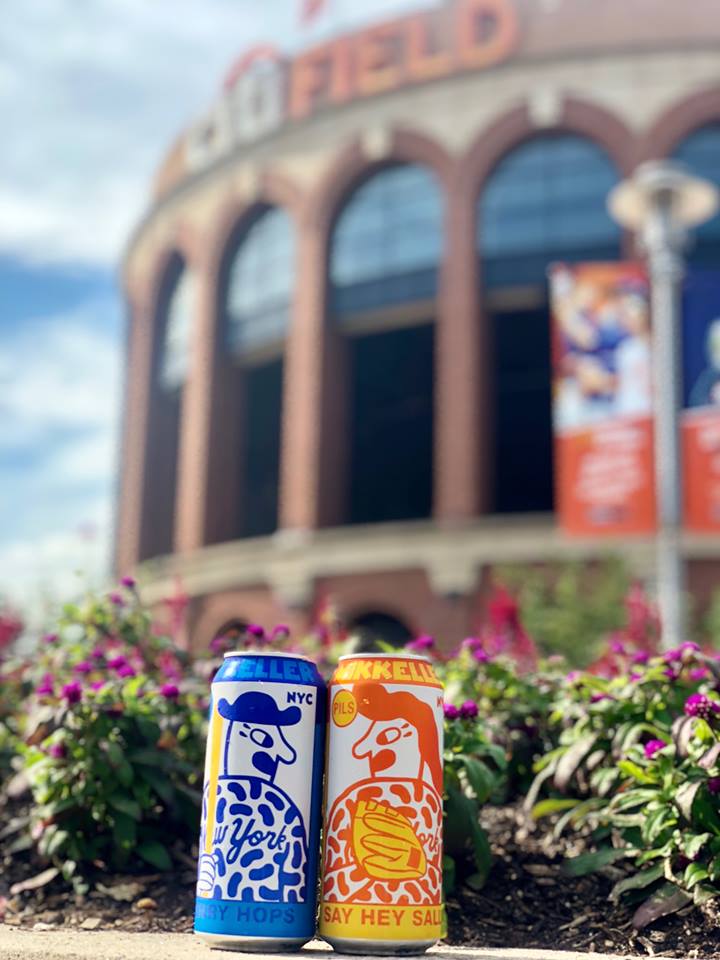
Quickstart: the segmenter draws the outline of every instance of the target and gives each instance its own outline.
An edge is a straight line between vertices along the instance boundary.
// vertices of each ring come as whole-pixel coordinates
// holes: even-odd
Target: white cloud
[[[0,36],[0,113],[3,117],[3,148],[0,154],[0,250],[41,262],[57,261],[115,262],[131,229],[147,201],[152,175],[175,136],[212,101],[229,66],[241,52],[258,41],[271,40],[287,50],[399,11],[438,3],[430,0],[327,0],[326,11],[306,30],[298,27],[299,0],[79,0],[14,0],[11,15],[6,11]]]
[[[102,299],[68,315],[35,320],[6,338],[0,362],[0,497],[0,593],[30,611],[43,608],[43,596],[64,597],[76,593],[85,580],[76,576],[79,569],[93,583],[107,574],[112,522],[121,355],[114,324],[107,317],[118,308]]]

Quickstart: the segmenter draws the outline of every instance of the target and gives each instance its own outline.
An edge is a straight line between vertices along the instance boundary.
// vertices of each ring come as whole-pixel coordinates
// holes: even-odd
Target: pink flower
[[[101,689],[105,686],[106,682],[105,680],[98,680],[90,683],[90,688],[95,691],[97,691]]]
[[[261,625],[257,624],[249,624],[246,629],[246,632],[252,637],[258,640],[263,640],[265,637],[265,630]]]
[[[93,664],[88,661],[82,661],[74,665],[73,670],[78,673],[83,674],[90,673],[93,669]]]
[[[610,648],[611,652],[617,655],[626,655],[626,650],[624,645],[619,639],[615,639],[610,642]]]
[[[632,662],[636,664],[645,664],[649,661],[650,657],[650,653],[645,650],[640,650],[633,654],[632,658]]]
[[[613,699],[610,695],[606,693],[593,693],[590,698],[590,702],[594,704],[600,702]]]
[[[136,672],[130,664],[127,663],[116,670],[118,677],[123,678],[130,678],[136,676]]]
[[[274,627],[272,633],[272,640],[277,640],[289,636],[291,632],[289,626],[283,624],[279,624]]]
[[[56,643],[58,639],[58,633],[46,633],[43,639],[43,642],[48,645],[52,645]]]
[[[174,684],[170,683],[165,683],[160,688],[160,692],[163,697],[167,699],[176,699],[179,695],[180,692],[178,687]]]
[[[101,659],[106,655],[102,647],[96,645],[91,652],[91,656],[95,659]]]
[[[684,711],[687,716],[694,717],[699,717],[709,721],[715,717],[720,711],[720,703],[709,699],[705,694],[700,693],[696,693],[689,696],[685,702],[684,707]]]
[[[647,759],[652,759],[656,753],[662,749],[667,745],[665,741],[661,739],[652,739],[645,744],[644,749],[644,754]]]
[[[697,667],[689,670],[689,678],[693,681],[700,681],[708,677],[708,670],[704,667]]]
[[[405,644],[407,650],[421,651],[430,650],[435,647],[435,638],[429,635],[421,635]]]
[[[473,700],[467,700],[460,706],[459,711],[461,717],[465,719],[470,719],[478,717],[478,706]]]
[[[490,661],[491,659],[490,655],[482,648],[477,648],[472,651],[472,656],[475,661],[479,663],[485,663]]]
[[[713,777],[708,779],[707,783],[708,789],[710,793],[715,795],[720,794],[720,777]]]
[[[40,684],[37,686],[35,691],[37,695],[53,695],[54,692],[53,675],[49,673],[45,673]]]
[[[218,635],[213,638],[210,643],[210,649],[213,654],[218,654],[223,652],[227,644],[227,638],[222,635]]]
[[[108,597],[112,604],[118,607],[121,607],[125,605],[125,601],[123,597],[117,592],[111,592]]]
[[[452,720],[456,719],[460,716],[460,712],[457,707],[446,702],[443,706],[444,715],[446,719]]]
[[[123,655],[119,655],[107,661],[107,665],[112,669],[119,670],[126,666],[128,662],[126,657]]]
[[[80,701],[82,697],[82,687],[78,681],[72,681],[62,687],[61,693],[63,698],[67,700],[68,704],[74,704]]]
[[[130,590],[134,589],[136,585],[135,579],[131,576],[123,576],[120,581],[120,585]]]
[[[66,755],[67,751],[65,745],[58,743],[51,745],[48,751],[49,756],[55,759],[63,759]]]

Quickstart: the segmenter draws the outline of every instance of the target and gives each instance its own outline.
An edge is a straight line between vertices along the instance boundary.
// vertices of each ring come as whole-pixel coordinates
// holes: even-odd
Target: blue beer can
[[[297,950],[315,935],[317,885],[326,717],[326,686],[315,664],[301,655],[275,652],[233,652],[225,654],[224,662],[213,680],[205,768],[194,930],[214,947],[250,951]]]

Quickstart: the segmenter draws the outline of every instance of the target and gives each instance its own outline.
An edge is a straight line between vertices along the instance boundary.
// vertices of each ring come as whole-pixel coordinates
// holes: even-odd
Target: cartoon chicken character
[[[222,746],[222,772],[216,777],[210,776],[204,797],[197,893],[205,898],[280,902],[302,902],[305,898],[305,867],[307,856],[306,826],[294,801],[275,781],[280,765],[295,765],[298,754],[283,731],[299,723],[302,714],[296,705],[280,709],[272,696],[259,690],[242,693],[232,704],[226,699],[219,700],[213,722],[219,731],[223,720],[227,721],[223,743],[219,738],[215,744],[211,728],[211,757]]]
[[[368,721],[352,746],[352,757],[366,765],[368,776],[355,783],[337,798],[328,816],[323,887],[323,900],[342,902],[384,902],[388,889],[393,895],[393,903],[401,905],[436,904],[441,879],[442,772],[439,754],[437,725],[432,707],[406,691],[390,692],[383,686],[373,683],[357,683],[352,689],[357,708],[356,724],[360,720]]]

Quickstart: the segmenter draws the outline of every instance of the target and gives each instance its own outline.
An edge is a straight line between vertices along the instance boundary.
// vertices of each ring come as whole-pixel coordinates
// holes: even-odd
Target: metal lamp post
[[[667,161],[651,161],[638,167],[632,177],[615,187],[608,197],[608,210],[618,223],[636,234],[647,256],[650,276],[653,341],[655,423],[655,482],[658,518],[656,541],[656,571],[658,602],[662,627],[662,641],[664,648],[676,646],[685,639],[684,571],[681,550],[682,506],[678,414],[681,398],[681,284],[684,274],[684,253],[689,229],[711,218],[718,208],[718,191],[712,183],[689,175],[681,165]]]

